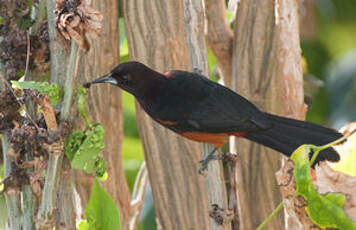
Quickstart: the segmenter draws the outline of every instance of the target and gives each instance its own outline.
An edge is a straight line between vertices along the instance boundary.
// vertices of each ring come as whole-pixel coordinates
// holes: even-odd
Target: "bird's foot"
[[[203,70],[198,68],[199,67],[194,67],[193,70],[194,73],[201,74],[203,73]]]
[[[206,170],[208,165],[211,160],[221,160],[223,159],[223,155],[221,154],[216,155],[212,154],[209,154],[206,156],[201,160],[200,159],[201,166],[198,171],[200,173],[198,174],[203,174],[205,170]]]

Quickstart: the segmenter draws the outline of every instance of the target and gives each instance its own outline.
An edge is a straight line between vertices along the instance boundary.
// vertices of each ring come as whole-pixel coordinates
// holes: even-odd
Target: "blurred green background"
[[[301,31],[309,26],[313,28],[309,35],[302,38],[301,46],[304,59],[305,85],[306,102],[308,106],[307,120],[336,128],[339,128],[351,121],[356,121],[356,4],[356,0],[316,0],[314,7],[314,20],[302,22]],[[134,98],[125,92],[123,92],[124,126],[124,139],[123,148],[124,166],[130,189],[132,189],[139,168],[144,159],[136,123],[135,112]],[[150,187],[147,188],[144,209],[141,216],[140,223],[140,229],[150,230],[156,228],[152,197]],[[122,13],[120,13],[119,23],[120,27],[120,50],[121,62],[129,61],[128,52]],[[217,80],[216,61],[211,52],[209,52],[209,66],[212,78]]]

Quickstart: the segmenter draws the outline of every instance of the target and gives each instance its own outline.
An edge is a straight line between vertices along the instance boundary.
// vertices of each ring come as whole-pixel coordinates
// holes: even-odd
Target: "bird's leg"
[[[220,155],[214,155],[214,154],[217,150],[219,148],[215,147],[214,148],[214,149],[208,153],[209,154],[205,156],[205,157],[200,160],[201,166],[199,169],[199,174],[202,174],[205,169],[206,171],[209,162],[212,160],[218,160],[222,159],[222,156]]]
[[[193,70],[193,72],[198,74],[202,74],[203,71],[197,67],[194,67]]]

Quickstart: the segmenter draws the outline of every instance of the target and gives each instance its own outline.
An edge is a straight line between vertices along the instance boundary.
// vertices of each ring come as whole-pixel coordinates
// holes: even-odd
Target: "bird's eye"
[[[123,83],[126,84],[131,80],[131,76],[129,75],[122,75],[121,78]]]

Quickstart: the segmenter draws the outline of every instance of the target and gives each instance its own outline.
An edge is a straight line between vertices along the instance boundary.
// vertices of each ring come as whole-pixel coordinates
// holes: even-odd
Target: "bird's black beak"
[[[103,83],[108,83],[112,84],[117,85],[118,82],[117,81],[112,75],[112,73],[110,73],[108,74],[103,76],[93,81],[86,83],[83,85],[85,88],[89,88],[92,84]]]

